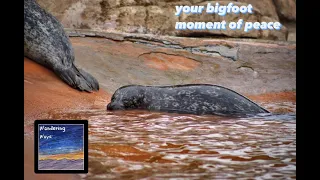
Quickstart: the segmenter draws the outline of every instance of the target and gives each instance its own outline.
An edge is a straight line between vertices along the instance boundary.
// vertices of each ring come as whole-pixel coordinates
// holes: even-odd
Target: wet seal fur
[[[186,85],[164,86],[150,86],[132,85],[124,86],[115,91],[111,99],[111,101],[107,106],[107,110],[113,111],[114,110],[131,110],[136,109],[153,111],[185,114],[206,115],[210,114],[213,115],[238,116],[246,115],[246,116],[266,113],[270,113],[269,111],[261,107],[249,99],[238,93],[230,89],[221,86],[208,84],[184,84]]]
[[[38,5],[35,0],[24,0],[24,55],[34,61],[42,65],[51,70],[65,82],[72,87],[81,91],[85,91],[90,92],[99,90],[99,85],[96,79],[88,73],[78,68],[74,65],[74,61],[75,57],[71,43],[63,28],[62,24],[53,16]]]

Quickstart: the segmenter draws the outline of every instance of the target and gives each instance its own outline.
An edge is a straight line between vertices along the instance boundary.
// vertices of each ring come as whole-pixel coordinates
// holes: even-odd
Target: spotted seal
[[[111,101],[107,106],[107,110],[113,111],[114,110],[128,110],[137,109],[163,112],[189,114],[204,115],[208,114],[217,115],[228,115],[232,116],[243,115],[256,115],[262,113],[269,113],[269,111],[261,107],[249,99],[238,93],[230,89],[218,85],[202,84],[184,84],[186,85],[164,86],[150,86],[132,85],[124,86],[115,91],[111,99]]]
[[[99,90],[99,85],[96,79],[91,75],[83,70],[80,69],[75,66],[74,61],[75,57],[71,43],[63,28],[62,24],[52,15],[40,7],[35,0],[24,0],[24,55],[30,59],[42,65],[51,70],[65,82],[72,87],[81,91],[85,91],[89,92]]]

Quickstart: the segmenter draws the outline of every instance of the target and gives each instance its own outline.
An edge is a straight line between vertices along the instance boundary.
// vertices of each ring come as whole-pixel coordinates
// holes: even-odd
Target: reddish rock
[[[47,113],[53,110],[57,110],[61,111],[72,108],[76,109],[92,107],[104,107],[107,102],[110,98],[110,95],[102,90],[95,93],[80,92],[70,87],[59,79],[54,73],[47,69],[24,57],[24,113],[25,133],[30,134],[33,130],[33,122],[37,119],[47,119],[46,113]],[[32,138],[25,136],[24,147],[24,179],[47,180],[62,179],[71,180],[80,179],[80,177],[76,175],[54,175],[34,174],[34,152],[33,148],[34,146]]]
[[[169,70],[167,69],[176,70],[180,70],[189,71],[194,69],[200,65],[201,63],[197,61],[187,58],[181,56],[164,54],[165,53],[150,53],[152,54],[147,54],[140,57],[143,59],[144,59],[145,64],[150,67],[153,68],[160,70]]]
[[[230,88],[240,93],[251,94],[259,94],[269,92],[278,92],[295,89],[296,79],[296,75],[295,71],[296,65],[296,45],[288,43],[273,43],[261,41],[228,40],[201,38],[186,38],[154,36],[149,36],[123,35],[123,40],[116,40],[101,38],[84,37],[86,38],[74,37],[71,38],[72,43],[75,50],[76,62],[80,67],[85,67],[87,71],[95,77],[100,83],[102,88],[111,94],[117,89],[122,86],[130,84],[151,85],[171,85],[195,83],[203,83],[216,84]],[[229,58],[231,54],[234,54],[234,60]]]
[[[24,113],[25,123],[30,123],[37,119],[46,118],[45,113],[54,110],[60,110],[73,108],[77,108],[100,107],[104,107],[107,103],[107,101],[110,97],[110,95],[102,90],[98,92],[89,93],[85,92],[80,92],[70,87],[66,84],[51,71],[26,58],[24,60]]]
[[[296,101],[296,92],[294,91],[283,91],[285,92],[280,92],[268,93],[256,95],[248,95],[249,98],[255,101],[262,102],[291,102],[295,103]]]

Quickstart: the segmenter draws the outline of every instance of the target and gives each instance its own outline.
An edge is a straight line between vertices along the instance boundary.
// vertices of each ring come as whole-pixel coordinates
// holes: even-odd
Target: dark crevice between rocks
[[[178,33],[177,32],[176,37],[196,38],[211,39],[219,39],[234,38],[234,36],[230,36],[222,34],[213,34],[209,32],[189,32],[187,33]],[[253,39],[251,40],[259,39],[259,37],[255,37],[243,35],[243,36],[237,38],[240,39]]]
[[[171,38],[170,41],[166,40],[162,40],[151,36],[147,36],[131,35],[129,33],[117,34],[118,33],[102,32],[96,31],[89,29],[73,29],[65,28],[66,31],[69,37],[86,37],[84,36],[92,37],[100,37],[105,38],[116,41],[123,41],[127,40],[129,41],[130,39],[136,41],[144,40],[153,42],[157,42],[165,44],[179,45],[179,43],[174,42]],[[263,39],[247,38],[238,38],[233,37],[229,38],[221,39],[222,40],[239,41],[241,42],[245,41],[271,44],[285,45],[284,46],[288,45],[295,44],[295,42],[279,41],[275,41]],[[233,46],[225,42],[221,45],[228,46]],[[182,37],[172,36],[173,37],[181,38]],[[215,40],[217,39],[213,38],[211,39]]]
[[[276,11],[279,18],[279,20],[281,23],[294,22],[295,24],[296,20],[297,19],[293,19],[286,17],[283,13],[282,15],[281,10],[278,6],[277,8],[278,3],[274,0],[272,0],[275,7],[276,7]]]
[[[218,45],[209,45],[194,47],[190,47],[191,49],[191,53],[196,52],[207,55],[212,56],[216,55],[217,54],[222,57],[229,59],[233,61],[237,61],[238,59],[238,54],[239,48],[237,47],[226,46],[225,44],[220,44]],[[209,50],[210,48],[213,49],[217,49],[215,50]],[[224,50],[220,48],[225,48]],[[187,51],[187,48],[183,48],[186,49]]]
[[[257,51],[259,52],[255,52],[255,54],[268,54],[277,53],[275,52],[265,52]]]
[[[238,67],[236,68],[238,69],[243,68],[252,69],[250,70],[255,71],[254,68],[248,65],[242,65]]]
[[[216,35],[209,32],[189,32],[187,33],[177,33],[176,36],[179,37],[188,37],[203,38],[207,38],[220,39],[224,39],[229,37],[229,36],[222,34],[216,34]]]
[[[167,45],[179,45],[179,43],[168,41],[158,39],[151,37],[142,37],[130,36],[131,35],[124,37],[124,40],[130,41],[134,42],[142,40],[155,42],[160,43]]]
[[[149,12],[147,6],[145,9],[146,13],[145,11],[146,15],[146,16],[144,20],[145,26],[144,24],[145,30],[144,29],[145,33],[147,33],[149,28],[148,26],[148,22],[147,24],[149,17]]]
[[[102,22],[103,22],[105,21],[109,10],[108,9],[108,1],[102,0],[104,1],[102,1],[99,3],[101,11],[99,20]]]
[[[190,50],[186,48],[184,49],[191,52],[192,53],[196,52],[202,54],[208,55],[210,56],[214,56],[219,55],[221,57],[229,59],[233,61],[234,61],[238,60],[234,57],[230,56],[222,55],[222,53],[218,51],[214,51],[202,50],[200,46],[199,48],[190,48]]]
[[[216,48],[223,47],[223,45],[214,45],[208,46],[190,47],[185,47],[178,45],[163,45],[159,47],[163,47],[171,49],[174,49],[185,50],[193,54],[200,54],[207,55],[213,57],[214,57],[217,55],[221,57],[229,59],[233,61],[236,61],[238,58],[237,52],[236,55],[226,55],[229,54],[233,54],[228,52],[224,53],[222,51],[214,50],[208,50],[205,48]],[[145,42],[129,41],[135,43],[142,44],[153,47],[158,47],[160,46],[151,43]],[[235,50],[238,51],[238,49]],[[229,48],[228,46],[227,48]]]
[[[140,39],[134,38],[135,39],[129,38],[124,38],[128,41],[135,43],[143,44],[148,46],[159,47],[163,47],[173,49],[182,49],[190,52],[193,54],[196,52],[202,54],[212,56],[218,55],[225,58],[235,61],[238,59],[238,48],[233,46],[224,44],[218,45],[210,45],[194,47],[190,47],[182,46],[177,43],[173,43],[169,41],[163,41],[158,39],[150,38],[140,38],[143,40],[147,40],[142,42],[141,43]],[[224,50],[218,51],[220,50],[207,50],[210,48],[224,48],[228,49],[226,51],[230,50],[230,52],[227,52],[223,53]],[[161,45],[154,44],[149,41],[157,42],[155,43],[161,43]],[[232,51],[237,51],[233,54]]]
[[[235,47],[237,52],[238,48],[230,45],[225,44],[217,45],[210,45],[194,47],[189,47],[183,46],[177,43],[158,39],[150,37],[141,37],[127,36],[122,38],[124,39],[117,39],[113,37],[108,37],[101,35],[93,33],[92,34],[88,33],[80,37],[101,37],[105,38],[119,42],[129,41],[130,42],[139,44],[143,44],[150,47],[162,47],[166,48],[173,49],[185,50],[193,54],[195,53],[207,55],[213,57],[217,55],[221,57],[229,59],[233,61],[237,61],[238,57],[237,53],[234,55],[227,55],[230,54],[235,54],[233,53],[227,53],[229,52],[222,53],[221,51],[215,50],[211,51],[207,49],[209,48],[214,48],[225,47],[225,48],[230,50],[231,51],[235,51],[233,50]]]

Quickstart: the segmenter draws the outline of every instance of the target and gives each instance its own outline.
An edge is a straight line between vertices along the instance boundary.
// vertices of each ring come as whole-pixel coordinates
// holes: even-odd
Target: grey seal
[[[206,115],[210,114],[213,115],[232,116],[253,115],[268,113],[270,112],[244,96],[230,89],[218,85],[204,84],[183,84],[185,85],[165,86],[153,86],[131,85],[121,87],[115,91],[111,99],[111,101],[107,106],[107,110],[111,111],[118,110],[131,110],[136,109],[153,111],[185,114]]]
[[[35,0],[24,0],[24,56],[42,65],[51,70],[65,82],[70,86],[81,91],[85,91],[90,92],[99,90],[99,85],[97,80],[90,74],[76,67],[74,63],[75,58],[73,49],[70,41],[63,28],[62,24],[52,15],[40,7]]]

